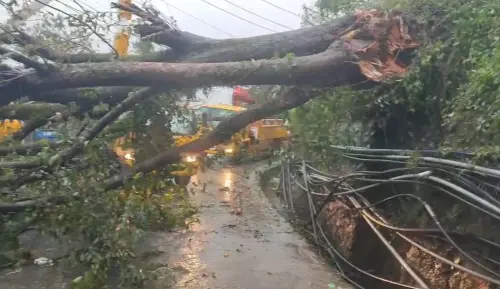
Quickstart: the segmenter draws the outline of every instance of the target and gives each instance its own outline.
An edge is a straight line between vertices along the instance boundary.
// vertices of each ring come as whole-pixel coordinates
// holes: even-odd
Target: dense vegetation
[[[356,8],[371,7],[386,9],[398,8],[414,16],[425,31],[420,40],[423,44],[406,78],[388,83],[371,91],[355,91],[343,88],[333,90],[316,100],[296,110],[294,129],[301,133],[306,147],[314,149],[319,157],[328,156],[324,153],[333,144],[370,146],[374,148],[439,149],[471,150],[483,153],[498,153],[496,144],[499,133],[499,104],[497,95],[499,87],[499,54],[500,5],[493,1],[430,0],[418,1],[395,0],[391,1],[340,1],[318,0],[313,7],[305,8],[305,25],[326,21]]]
[[[94,100],[99,91],[91,88],[86,91],[82,103],[68,102],[69,111],[64,113],[64,119],[53,119],[48,123],[62,134],[61,142],[54,146],[48,146],[41,151],[24,152],[25,156],[15,154],[4,154],[2,161],[3,166],[13,161],[26,162],[40,160],[40,165],[29,170],[2,168],[1,210],[12,211],[12,206],[2,204],[14,203],[19,204],[19,214],[0,214],[0,268],[19,266],[33,261],[31,252],[20,246],[18,236],[30,230],[36,230],[61,242],[61,246],[68,247],[68,253],[56,261],[68,260],[70,266],[79,265],[81,269],[73,282],[73,288],[105,288],[111,273],[117,269],[121,277],[117,278],[120,285],[136,287],[154,277],[153,268],[136,267],[134,262],[137,258],[135,251],[137,243],[150,231],[189,226],[194,219],[196,210],[185,197],[183,188],[177,187],[168,173],[171,167],[145,174],[139,174],[122,188],[111,190],[105,188],[105,181],[125,169],[112,150],[117,138],[134,135],[123,147],[134,147],[137,162],[146,159],[174,145],[169,126],[173,117],[178,116],[181,110],[176,102],[192,96],[192,92],[180,93],[165,93],[152,97],[136,106],[83,145],[79,154],[72,160],[52,166],[47,165],[52,157],[66,153],[81,141],[81,137],[99,125],[99,118],[112,110],[113,106]],[[92,51],[98,48],[98,39],[110,33],[113,28],[114,13],[95,13],[82,8],[83,12],[75,14],[41,12],[35,26],[22,28],[29,30],[53,49],[63,53],[78,53]],[[41,126],[35,122],[52,116],[55,111],[34,110],[27,113],[26,124],[35,123],[35,128]],[[154,48],[150,42],[137,41],[132,49],[139,54],[152,52]],[[2,141],[3,148],[23,146],[19,140],[12,136]],[[18,104],[21,108],[27,101],[21,100]],[[152,148],[152,143],[162,145]],[[77,43],[67,39],[79,39]]]
[[[168,174],[172,166],[165,166],[152,172],[137,174],[120,189],[106,187],[107,180],[122,173],[123,168],[109,150],[116,138],[133,132],[134,140],[130,145],[135,148],[137,161],[149,159],[158,151],[165,151],[174,146],[168,124],[179,111],[176,103],[182,96],[168,91],[146,97],[127,109],[133,113],[101,131],[96,118],[117,109],[135,95],[105,104],[98,98],[99,88],[89,88],[79,104],[67,102],[69,112],[65,117],[66,123],[60,125],[61,130],[67,132],[62,142],[56,146],[46,146],[40,151],[30,151],[21,156],[6,149],[2,162],[2,208],[9,212],[19,207],[21,213],[0,215],[2,266],[21,265],[20,259],[30,259],[30,254],[19,247],[17,236],[27,230],[36,229],[72,243],[71,259],[86,266],[86,270],[75,282],[76,288],[102,288],[114,267],[120,267],[125,285],[141,285],[151,272],[133,267],[135,245],[147,231],[188,225],[195,211],[185,199],[182,190],[173,184]],[[292,120],[293,128],[300,137],[303,149],[330,165],[335,156],[330,147],[335,144],[364,145],[382,148],[413,148],[470,149],[494,154],[499,127],[497,93],[500,83],[497,79],[500,54],[497,50],[500,5],[494,1],[425,0],[421,1],[342,1],[324,0],[305,10],[305,25],[323,22],[360,7],[400,8],[417,18],[424,31],[420,40],[423,44],[406,78],[384,84],[372,90],[362,91],[340,88],[325,92],[324,96],[296,110]],[[45,44],[63,53],[84,53],[95,50],[93,40],[102,39],[114,24],[106,20],[106,13],[86,11],[76,15],[44,14],[42,22],[31,32]],[[273,101],[268,94],[272,91],[269,87],[255,93],[264,100],[271,101],[270,105],[259,111],[261,118],[307,102],[306,96],[292,98],[297,102]],[[9,77],[26,78],[22,71],[2,66],[0,76],[18,95],[22,92]],[[145,8],[156,27],[173,29],[176,25],[171,19],[159,21],[154,10]],[[209,80],[218,83],[234,83],[233,74],[229,68]],[[36,59],[39,50],[23,42],[21,52]],[[15,137],[2,142],[3,149],[22,145]],[[288,66],[282,65],[284,76],[292,71],[293,56],[287,55]],[[248,76],[258,75],[261,70],[250,67],[254,62],[246,61]],[[217,47],[218,42],[194,37],[196,41],[207,41],[205,48]],[[150,43],[139,43],[145,54],[155,47]],[[187,47],[169,39],[172,43],[163,44],[182,50]],[[186,58],[197,54],[192,51],[175,51]],[[2,102],[10,96],[3,85]],[[33,121],[49,117],[52,113],[36,116]],[[276,81],[291,84],[290,79],[284,77]],[[113,66],[115,59],[108,57],[106,65]],[[225,62],[215,52],[215,62]],[[74,65],[76,70],[93,64]],[[161,148],[151,148],[150,143],[161,144]],[[46,65],[55,70],[68,67]],[[108,76],[106,85],[117,79]],[[238,130],[226,123],[224,128]],[[215,136],[209,146],[220,140]],[[74,38],[86,40],[75,44]],[[178,77],[187,79],[195,73]],[[19,104],[26,104],[23,99],[16,99]],[[90,53],[89,60],[98,54]],[[259,80],[270,78],[264,74]],[[143,85],[153,85],[144,80]]]

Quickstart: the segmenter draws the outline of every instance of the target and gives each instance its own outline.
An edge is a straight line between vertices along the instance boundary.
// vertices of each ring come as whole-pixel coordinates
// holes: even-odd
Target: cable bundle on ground
[[[396,286],[390,288],[434,288],[418,269],[408,263],[407,259],[394,244],[396,239],[406,242],[408,246],[414,247],[445,265],[487,285],[500,285],[500,245],[491,239],[493,232],[484,235],[476,230],[467,230],[468,220],[488,219],[493,224],[500,224],[500,170],[471,164],[470,160],[474,158],[473,153],[463,152],[446,153],[446,157],[436,151],[414,151],[355,148],[338,146],[334,148],[344,157],[357,164],[377,164],[386,169],[377,171],[361,170],[347,174],[337,175],[324,172],[314,167],[313,163],[300,160],[285,159],[282,166],[279,190],[287,206],[294,211],[298,205],[296,193],[297,189],[306,197],[314,241],[328,251],[341,274],[359,288],[364,288],[353,279],[358,279],[352,272]],[[319,216],[331,203],[339,200],[348,207],[353,214],[358,214],[399,265],[412,279],[407,282],[396,281],[368,272],[352,262],[334,245],[335,241],[328,237]],[[397,202],[414,204],[429,222],[422,226],[416,226],[417,221],[406,224],[397,224],[396,212],[387,213],[395,206],[399,206]],[[452,249],[460,259],[451,259],[443,256],[442,252],[428,248],[422,240],[437,240]],[[461,213],[453,217],[445,216],[446,212],[453,211],[460,207]],[[493,227],[482,229],[494,231]],[[449,225],[450,219],[454,225]]]

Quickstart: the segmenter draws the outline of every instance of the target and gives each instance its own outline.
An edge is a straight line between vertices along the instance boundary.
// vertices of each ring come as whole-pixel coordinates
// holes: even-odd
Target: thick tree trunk
[[[138,26],[138,31],[158,43],[170,46],[168,50],[161,52],[171,63],[148,62],[144,59],[140,62],[119,61],[101,62],[108,59],[109,55],[96,55],[94,59],[97,63],[63,64],[51,65],[50,69],[32,66],[23,55],[17,55],[20,62],[33,69],[24,75],[14,72],[15,77],[4,81],[0,89],[0,106],[25,96],[33,100],[66,104],[73,102],[89,107],[102,102],[117,105],[99,124],[85,133],[85,137],[78,140],[76,145],[52,157],[48,164],[63,163],[74,156],[84,147],[83,139],[89,141],[124,110],[144,98],[126,95],[139,87],[152,87],[141,91],[158,93],[171,89],[197,88],[210,86],[243,85],[277,85],[331,87],[347,85],[358,87],[369,87],[388,78],[404,76],[407,66],[400,61],[400,56],[418,46],[401,12],[387,13],[372,11],[360,11],[329,24],[287,32],[242,39],[215,40],[175,30],[161,23],[158,19],[145,17],[154,24]],[[179,160],[183,154],[199,152],[226,140],[243,127],[257,120],[303,104],[318,94],[295,88],[290,90],[286,95],[272,100],[257,108],[247,110],[223,122],[211,133],[193,142],[172,149],[138,164],[128,172],[110,179],[106,183],[106,188],[114,188],[138,172],[146,172]],[[27,165],[16,162],[3,163],[7,167],[33,167],[37,162]],[[73,62],[88,60],[88,54],[68,57]],[[131,56],[125,60],[135,59]],[[53,56],[59,59],[63,56]]]
[[[268,84],[330,86],[352,85],[368,80],[362,74],[351,53],[345,49],[342,42],[338,42],[325,52],[308,56],[266,60],[238,62],[193,64],[189,63],[156,63],[134,62],[83,64],[62,66],[60,70],[47,77],[32,74],[9,82],[0,88],[1,104],[5,104],[5,101],[12,101],[25,95],[58,89],[103,86],[163,86],[172,89],[192,88],[206,86],[245,85]]]
[[[34,92],[29,95],[30,100],[37,101],[43,101],[52,103],[69,104],[73,102],[79,105],[82,110],[87,110],[100,103],[104,103],[113,106],[121,102],[127,97],[129,93],[137,90],[141,87],[125,87],[120,86],[116,87],[98,87],[90,88],[68,89],[61,89],[45,92]]]
[[[161,28],[142,25],[137,30],[141,36],[145,36],[155,33],[159,33],[150,39],[159,44],[163,44],[187,53],[180,57],[179,61],[184,62],[228,62],[245,61],[272,58],[278,56],[282,57],[290,53],[296,56],[304,56],[319,53],[324,51],[347,30],[356,22],[355,16],[347,16],[326,24],[285,32],[247,38],[220,40],[209,39],[200,37],[184,32],[169,31],[162,33],[158,32],[165,31]]]

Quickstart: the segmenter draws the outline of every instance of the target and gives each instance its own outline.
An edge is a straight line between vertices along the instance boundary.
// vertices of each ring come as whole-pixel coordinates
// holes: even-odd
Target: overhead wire
[[[111,44],[101,35],[92,27],[88,24],[73,16],[72,15],[65,12],[58,8],[48,4],[44,3],[39,0],[34,0],[34,1],[50,8],[66,15],[75,20],[79,22],[90,30],[108,46],[109,46],[114,53],[116,57],[118,57],[118,53],[113,45]]]
[[[265,17],[256,13],[252,12],[252,11],[240,6],[240,5],[234,3],[229,0],[223,0],[226,2],[236,7],[253,15],[260,18],[270,22],[287,29],[293,30],[294,28],[284,25],[271,19]]]
[[[234,17],[251,24],[266,30],[277,33],[277,31],[266,27],[249,20],[234,14],[234,13],[231,12],[218,6],[211,3],[206,0],[199,0],[211,6],[228,14],[233,16]]]
[[[290,14],[301,18],[302,17],[298,14],[286,9],[275,4],[269,1],[265,0],[261,0],[261,1],[266,3],[274,7]]]
[[[231,37],[236,37],[236,36],[215,26],[193,15],[177,7],[170,3],[169,3],[165,0],[160,0],[168,7],[170,7],[175,9],[183,13],[200,22],[214,29],[227,35]]]

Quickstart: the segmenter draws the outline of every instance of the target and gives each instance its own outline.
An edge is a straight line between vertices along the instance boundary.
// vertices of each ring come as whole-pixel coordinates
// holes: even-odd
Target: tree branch
[[[108,53],[86,53],[74,54],[58,55],[57,57],[49,59],[60,63],[74,63],[72,64],[91,62],[98,63],[102,62],[121,61],[151,62],[172,62],[176,60],[179,56],[176,52],[171,49],[165,49],[161,51],[138,55],[131,55],[123,56],[116,58],[114,54]]]
[[[163,31],[160,27],[145,24],[136,26],[136,32],[143,37],[154,34],[155,36],[147,39],[156,43],[166,45],[182,53],[178,60],[184,62],[216,62],[245,61],[271,58],[277,55],[284,56],[290,53],[299,56],[309,55],[321,52],[327,49],[331,43],[335,41],[356,23],[356,18],[353,16],[347,16],[326,24],[289,31],[247,38],[218,40],[202,37],[186,32],[174,30]]]
[[[30,100],[52,103],[68,104],[73,102],[79,105],[81,109],[90,109],[101,102],[113,106],[121,102],[126,99],[129,93],[139,89],[138,87],[120,87],[101,87],[91,88],[69,89],[60,89],[48,92],[34,92],[29,95]]]
[[[103,129],[114,121],[123,113],[138,103],[146,98],[156,94],[164,89],[159,88],[144,88],[132,94],[128,98],[111,110],[87,131],[80,136],[72,146],[51,157],[47,163],[47,167],[51,167],[63,164],[77,155],[84,149],[88,142],[95,138]],[[0,168],[7,168],[26,169],[35,168],[44,165],[43,160],[39,158],[27,161],[4,162],[0,162]]]
[[[45,148],[51,148],[59,146],[62,143],[33,143],[35,144],[21,145],[14,146],[8,147],[0,147],[0,156],[3,156],[14,153],[20,155],[35,154],[41,151]]]
[[[8,48],[1,45],[0,46],[0,55],[10,58],[20,63],[24,64],[27,68],[31,68],[35,69],[38,73],[46,73],[49,69],[53,69],[57,68],[53,65],[48,63],[41,63],[26,56],[20,53]]]
[[[52,116],[58,112],[64,114],[69,115],[69,109],[66,105],[50,103],[40,102],[31,102],[27,103],[21,103],[11,104],[6,106],[0,107],[0,118],[10,119],[27,120],[38,118],[47,118]]]
[[[26,48],[26,54],[30,56],[37,55],[46,59],[59,63],[74,63],[97,62],[126,61],[151,62],[167,62],[176,60],[180,55],[171,49],[166,49],[156,52],[138,55],[129,55],[116,58],[114,53],[88,53],[68,54],[60,53],[50,48],[50,45],[42,43],[33,37],[19,30],[14,34],[15,38],[5,34],[0,34],[0,42],[3,42],[7,44],[17,44]]]
[[[119,187],[129,178],[138,173],[145,173],[172,163],[179,161],[184,154],[197,153],[230,139],[232,135],[248,125],[258,120],[301,105],[320,94],[317,92],[307,91],[297,88],[292,88],[282,96],[267,102],[255,108],[247,110],[224,120],[212,131],[208,134],[196,140],[181,146],[173,148],[154,157],[140,163],[123,173],[107,180],[105,183],[105,189],[113,189]]]

